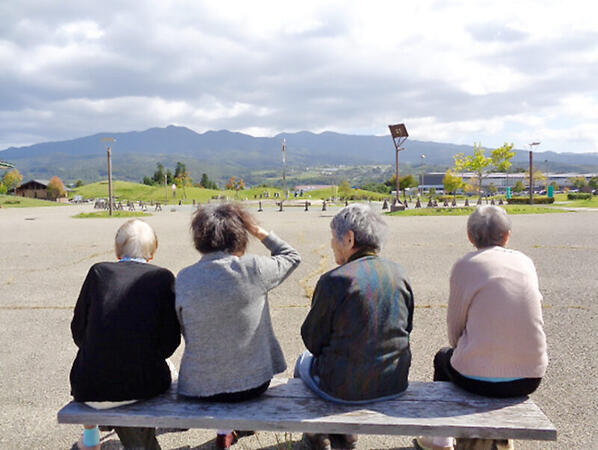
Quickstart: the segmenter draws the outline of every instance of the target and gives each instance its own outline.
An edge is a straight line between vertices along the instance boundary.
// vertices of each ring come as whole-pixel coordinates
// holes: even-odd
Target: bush
[[[534,204],[550,204],[554,203],[554,197],[540,196],[534,196]],[[507,200],[508,204],[529,204],[530,202],[529,197],[513,197]]]
[[[568,193],[567,195],[567,199],[570,200],[589,200],[593,197],[591,193]]]

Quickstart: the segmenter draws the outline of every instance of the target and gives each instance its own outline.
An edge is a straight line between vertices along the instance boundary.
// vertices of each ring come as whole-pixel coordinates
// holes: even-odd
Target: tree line
[[[166,169],[163,164],[159,162],[152,176],[145,176],[142,181],[145,185],[153,186],[166,184],[169,185],[175,184],[179,188],[185,189],[187,187],[195,185],[195,186],[204,188],[217,190],[219,188],[216,182],[210,179],[206,173],[203,173],[199,182],[195,184],[187,169],[185,164],[181,162],[177,162],[173,173],[170,168]]]

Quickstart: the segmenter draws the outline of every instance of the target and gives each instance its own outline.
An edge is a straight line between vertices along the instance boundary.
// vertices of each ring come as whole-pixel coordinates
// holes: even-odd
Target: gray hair
[[[116,254],[119,259],[123,257],[136,258],[142,258],[148,260],[152,258],[158,246],[158,240],[156,234],[150,225],[143,221],[138,219],[131,219],[124,223],[118,230],[115,237],[115,248]]]
[[[353,231],[355,238],[355,247],[376,251],[380,250],[387,233],[387,225],[379,213],[373,210],[370,206],[362,204],[351,204],[338,212],[332,220],[330,226],[336,238],[342,240],[349,230]]]
[[[469,217],[467,223],[467,233],[477,249],[493,246],[503,246],[508,233],[511,231],[511,221],[505,210],[497,206],[487,205],[478,207]]]

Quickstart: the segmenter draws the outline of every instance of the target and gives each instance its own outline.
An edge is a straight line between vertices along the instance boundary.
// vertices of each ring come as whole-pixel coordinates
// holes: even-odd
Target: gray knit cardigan
[[[189,396],[202,397],[223,393],[238,392],[257,387],[287,369],[282,351],[273,331],[269,309],[267,292],[281,283],[301,263],[298,252],[272,232],[262,242],[271,252],[271,256],[246,255],[238,257],[226,252],[215,252],[206,254],[195,264],[180,271],[176,280],[176,309],[185,342],[185,348],[181,363],[178,387],[178,393]]]

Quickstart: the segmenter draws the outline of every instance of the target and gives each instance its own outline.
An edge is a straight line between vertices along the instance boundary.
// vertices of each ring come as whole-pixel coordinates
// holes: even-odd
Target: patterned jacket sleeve
[[[332,326],[335,308],[334,305],[334,296],[330,294],[330,280],[324,275],[319,280],[314,291],[311,308],[301,328],[301,333],[303,341],[307,349],[316,357],[320,355],[324,347],[329,344],[332,332]]]

